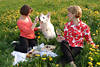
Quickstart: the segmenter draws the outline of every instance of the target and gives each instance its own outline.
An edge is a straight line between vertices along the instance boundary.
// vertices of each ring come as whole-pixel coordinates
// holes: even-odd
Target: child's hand
[[[36,28],[41,29],[40,25],[39,27]]]
[[[38,15],[35,19],[34,23],[37,23],[39,20]]]
[[[38,16],[35,18],[35,20],[31,28],[34,29],[38,21],[39,21]]]

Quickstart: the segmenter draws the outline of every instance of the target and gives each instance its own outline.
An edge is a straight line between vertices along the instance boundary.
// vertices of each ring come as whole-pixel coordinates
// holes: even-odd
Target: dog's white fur
[[[41,13],[40,18],[40,28],[41,28],[43,35],[44,33],[45,38],[50,39],[57,37],[56,36],[54,29],[54,27],[51,23],[50,18],[50,13],[49,13],[46,15],[45,15]]]

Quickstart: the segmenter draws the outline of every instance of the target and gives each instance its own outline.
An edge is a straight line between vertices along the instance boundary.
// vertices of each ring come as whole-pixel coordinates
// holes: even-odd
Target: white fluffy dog
[[[50,18],[50,13],[49,13],[46,15],[45,15],[41,13],[40,17],[39,18],[40,22],[40,26],[43,34],[44,34],[45,38],[50,39],[57,37],[56,36],[54,29],[54,27],[51,23]]]

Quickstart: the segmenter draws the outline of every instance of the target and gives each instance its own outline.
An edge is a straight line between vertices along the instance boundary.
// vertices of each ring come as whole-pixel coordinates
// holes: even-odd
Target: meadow
[[[11,54],[11,53],[14,49],[14,48],[11,44],[12,41],[14,40],[18,40],[19,36],[19,30],[16,23],[19,17],[20,17],[20,12],[19,14],[20,7],[26,4],[32,7],[33,9],[33,11],[30,17],[31,17],[32,21],[34,21],[35,17],[40,15],[42,13],[47,14],[49,11],[51,14],[51,21],[55,28],[55,31],[58,28],[60,28],[63,36],[63,32],[64,24],[69,21],[67,15],[67,8],[71,5],[79,5],[82,9],[83,12],[82,17],[83,22],[87,24],[91,29],[90,28],[91,34],[91,36],[94,42],[98,48],[95,48],[89,44],[85,41],[84,43],[84,47],[80,54],[75,58],[75,62],[77,66],[78,67],[100,67],[100,0],[0,0],[0,67],[13,67],[13,65],[12,65],[14,58]],[[57,59],[59,59],[59,57],[62,53],[60,51],[60,46],[56,39],[53,39],[47,42],[42,33],[40,32],[42,31],[37,31],[36,34],[36,36],[38,40],[38,44],[44,43],[47,44],[53,44],[57,46],[54,52],[58,54],[59,56],[55,58],[50,57],[46,57],[46,55],[43,57],[41,58],[38,54],[37,56],[32,58],[33,59],[27,59],[30,61],[24,62],[22,64],[22,62],[15,66],[14,67],[50,67],[48,66],[55,67],[62,67],[60,66],[62,65],[56,64]],[[70,67],[70,65],[68,64],[66,64],[66,67]],[[36,25],[39,26],[39,23]]]

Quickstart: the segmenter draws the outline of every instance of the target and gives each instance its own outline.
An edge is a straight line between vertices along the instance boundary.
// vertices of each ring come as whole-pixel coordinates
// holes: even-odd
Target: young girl
[[[25,5],[21,7],[20,12],[21,15],[17,22],[17,25],[20,31],[20,39],[19,37],[20,44],[17,44],[15,47],[15,51],[19,51],[24,53],[28,53],[27,52],[30,46],[31,48],[37,44],[37,41],[35,37],[35,33],[33,33],[39,29],[40,28],[35,28],[35,25],[38,20],[38,18],[35,18],[35,20],[33,24],[29,16],[32,11],[33,11],[32,8],[31,8],[27,5]]]
[[[82,22],[82,20],[80,20],[80,19],[82,15],[82,11],[80,7],[78,6],[71,6],[67,9],[68,11],[68,17],[70,21],[71,22],[67,22],[65,25],[64,30],[64,37],[62,37],[58,36],[57,39],[60,43],[61,41],[61,49],[63,53],[63,55],[62,60],[67,62],[68,63],[69,63],[73,66],[71,67],[76,67],[75,63],[74,62],[74,57],[78,55],[76,54],[79,54],[82,49],[84,45],[84,36],[86,40],[86,41],[92,45],[95,46],[95,45],[92,40],[90,33],[90,29],[89,26]]]

